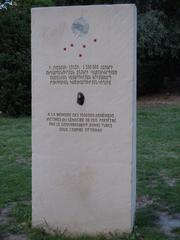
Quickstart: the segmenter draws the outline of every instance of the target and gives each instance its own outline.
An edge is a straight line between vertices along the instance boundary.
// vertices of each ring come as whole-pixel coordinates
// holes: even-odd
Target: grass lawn
[[[41,230],[31,228],[31,118],[20,118],[0,117],[0,240],[23,240],[27,239],[38,240],[55,240],[59,239],[68,240],[106,240],[104,239],[121,240],[125,239],[134,240],[151,240],[180,239],[180,106],[176,105],[147,105],[138,108],[138,128],[137,161],[137,208],[136,221],[133,233],[129,236],[122,237],[116,234],[111,234],[107,237],[101,235],[94,237],[83,236],[74,238],[61,233],[53,235],[46,234]]]

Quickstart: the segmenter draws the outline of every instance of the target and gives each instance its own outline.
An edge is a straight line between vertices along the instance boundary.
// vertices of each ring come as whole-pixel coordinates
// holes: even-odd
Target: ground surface
[[[30,118],[16,118],[0,117],[0,240],[25,240],[29,239],[36,240],[55,240],[59,239],[68,240],[104,240],[108,239],[117,240],[115,239],[123,240],[127,239],[132,240],[151,240],[180,239],[180,97],[167,95],[165,96],[151,96],[142,98],[138,100],[138,133],[137,156],[137,208],[136,221],[133,233],[129,236],[120,237],[119,235],[114,233],[107,236],[98,236],[94,237],[82,236],[77,238],[73,238],[63,233],[55,233],[55,235],[49,235],[38,229],[31,229],[31,122]]]

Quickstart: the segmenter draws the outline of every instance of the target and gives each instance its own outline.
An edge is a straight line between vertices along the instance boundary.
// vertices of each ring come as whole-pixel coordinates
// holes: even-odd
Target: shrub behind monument
[[[2,9],[0,12],[0,31],[1,35],[0,40],[0,111],[12,115],[16,116],[21,115],[29,115],[31,111],[31,73],[30,34],[31,34],[30,27],[30,11],[31,7],[36,6],[46,6],[52,3],[48,0],[43,1],[39,0],[38,1],[32,0],[34,1],[21,1],[16,5],[10,6],[6,9]]]

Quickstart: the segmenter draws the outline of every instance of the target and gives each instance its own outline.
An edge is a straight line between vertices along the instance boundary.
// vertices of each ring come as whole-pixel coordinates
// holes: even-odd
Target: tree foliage
[[[175,1],[165,0],[161,1],[155,0],[147,0],[145,4],[139,9],[138,22],[138,74],[138,89],[140,94],[151,92],[156,92],[162,90],[171,91],[172,87],[173,88],[178,91],[178,84],[176,80],[176,75],[179,74],[177,68],[180,62],[180,24],[179,26],[180,18],[180,1]]]
[[[36,1],[30,0],[27,1],[23,0],[17,2],[17,6],[9,7],[0,11],[0,31],[1,35],[0,40],[0,111],[13,115],[21,115],[30,114],[31,110],[31,56],[30,33],[31,35],[30,26],[30,10],[31,6],[37,6],[48,5],[53,2],[40,0]]]

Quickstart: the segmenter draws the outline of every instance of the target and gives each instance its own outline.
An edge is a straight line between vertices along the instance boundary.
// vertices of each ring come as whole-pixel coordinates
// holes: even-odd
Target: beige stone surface
[[[101,232],[131,232],[134,221],[136,186],[136,9],[134,4],[125,5],[58,7],[38,8],[32,9],[32,222],[34,226],[43,226],[47,228],[46,224],[55,229],[66,230],[75,234],[82,233],[95,234]],[[86,98],[82,106],[77,103],[77,92],[82,92]],[[88,70],[79,76],[76,70],[83,70]],[[83,81],[75,83],[71,81],[73,77]],[[84,80],[84,75],[88,75],[89,83]],[[93,78],[101,78],[97,82],[93,82]],[[98,70],[97,75],[92,70]],[[62,79],[67,78],[63,83]]]

